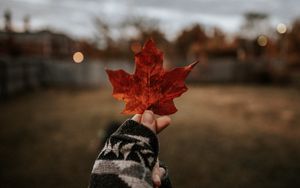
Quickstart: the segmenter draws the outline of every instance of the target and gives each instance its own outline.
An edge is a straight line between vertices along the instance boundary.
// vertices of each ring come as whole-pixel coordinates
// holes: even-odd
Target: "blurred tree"
[[[266,35],[272,33],[269,31],[272,31],[269,21],[268,17],[269,17],[266,13],[254,12],[249,12],[244,14],[244,22],[241,27],[241,31],[240,35],[244,38],[250,39],[254,39],[259,35],[264,34]]]
[[[128,48],[128,43],[127,41],[123,41],[123,40],[120,36],[119,40],[116,40],[113,32],[116,30],[113,25],[108,23],[104,20],[98,17],[96,17],[95,19],[94,17],[95,28],[96,26],[95,42],[97,45],[101,50],[101,57],[104,58],[112,58],[114,59],[127,58],[128,54],[127,52],[129,47]]]
[[[159,21],[155,19],[151,19],[143,17],[133,17],[133,18],[126,20],[125,20],[121,23],[121,27],[125,28],[129,27],[133,27],[137,29],[139,31],[155,30],[159,30]],[[137,33],[137,37],[139,34],[140,33]]]
[[[109,25],[103,20],[98,17],[97,16],[94,20],[95,25],[97,32],[95,37],[99,48],[104,49],[107,47],[112,45],[113,41],[110,35],[111,31]]]
[[[11,20],[12,18],[10,10],[6,10],[4,14],[5,23],[4,30],[7,32],[11,32],[13,31],[12,24],[12,20]]]
[[[31,16],[28,15],[24,16],[23,20],[24,28],[24,32],[28,32],[26,33],[30,32],[30,17]]]
[[[236,58],[237,54],[237,45],[234,40],[228,41],[230,40],[226,40],[226,36],[223,31],[219,28],[215,27],[213,30],[212,34],[213,34],[208,40],[206,43],[206,51],[208,58],[223,58],[227,57]]]
[[[225,35],[221,29],[216,27],[214,28],[213,29],[213,33],[212,33],[213,35],[208,42],[207,47],[209,49],[213,49],[211,50],[217,49],[225,48],[224,47],[225,43],[226,45],[225,39]]]
[[[157,20],[142,18],[144,17],[136,17],[131,19],[127,19],[119,23],[114,25],[106,23],[105,21],[99,18],[95,18],[95,23],[97,30],[96,38],[97,42],[102,49],[102,56],[109,58],[125,58],[132,59],[132,52],[128,49],[132,49],[132,44],[136,45],[137,42],[142,43],[148,39],[151,38],[155,40],[159,48],[160,48],[164,51],[167,51],[169,43],[164,34],[159,28]]]
[[[155,40],[158,45],[158,46],[163,47],[167,46],[169,43],[165,36],[165,34],[160,30],[158,21],[154,19],[150,19],[141,17],[136,17],[136,18],[123,22],[122,26],[125,31],[127,27],[135,30],[135,36],[130,36],[132,37],[126,40],[135,41],[141,41],[139,42],[145,41],[150,38],[153,38],[151,39]]]
[[[289,66],[296,67],[300,68],[300,18],[293,23],[292,30],[288,33],[286,37],[287,43],[287,51],[286,53],[287,59]]]
[[[176,55],[183,59],[186,59],[188,55],[191,48],[196,50],[200,53],[199,51],[203,51],[208,38],[204,30],[200,25],[197,24],[192,27],[193,28],[183,30],[176,39],[174,44],[176,52]]]
[[[264,49],[267,44],[267,37],[266,40],[265,45],[262,46],[259,42],[258,38],[262,38],[259,36],[265,36],[270,35],[271,32],[272,34],[272,28],[270,25],[268,17],[269,17],[266,13],[256,12],[249,12],[244,14],[244,22],[241,27],[240,34],[240,44],[246,54],[246,57],[251,59],[253,58],[260,57],[264,55],[265,49]]]

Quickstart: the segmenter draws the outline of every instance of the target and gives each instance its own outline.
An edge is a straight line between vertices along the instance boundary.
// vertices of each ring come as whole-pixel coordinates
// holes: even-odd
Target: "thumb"
[[[141,120],[141,124],[142,124],[150,129],[155,133],[156,133],[156,129],[155,120],[154,113],[152,111],[148,110],[146,110],[142,115]]]

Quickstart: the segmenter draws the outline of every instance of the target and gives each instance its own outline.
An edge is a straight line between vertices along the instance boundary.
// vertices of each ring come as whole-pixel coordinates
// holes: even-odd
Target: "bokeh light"
[[[73,55],[73,61],[76,63],[82,63],[84,59],[84,56],[82,52],[75,52]]]
[[[258,45],[263,47],[267,45],[268,41],[268,38],[264,35],[260,35],[257,39],[257,43]]]
[[[282,23],[279,23],[276,28],[276,29],[279,34],[282,34],[286,33],[287,29],[286,25]]]

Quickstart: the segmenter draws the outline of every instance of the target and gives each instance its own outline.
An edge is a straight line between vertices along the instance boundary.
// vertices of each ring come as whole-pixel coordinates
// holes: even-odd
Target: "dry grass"
[[[295,89],[265,87],[209,86],[207,87],[193,87],[182,97],[176,101],[179,112],[172,116],[173,123],[171,127],[160,135],[161,141],[161,158],[169,167],[172,180],[174,187],[243,187],[300,187],[300,139],[300,92]],[[99,146],[99,136],[110,120],[123,120],[127,118],[118,113],[122,110],[123,104],[112,99],[109,89],[83,91],[69,90],[54,90],[40,91],[13,99],[0,105],[1,173],[1,187],[81,187],[86,187],[89,179],[89,174]]]

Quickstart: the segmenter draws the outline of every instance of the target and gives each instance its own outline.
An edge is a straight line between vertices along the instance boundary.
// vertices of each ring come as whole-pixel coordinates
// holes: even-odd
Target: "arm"
[[[90,184],[90,188],[110,187],[111,188],[117,187],[128,188],[135,187],[139,188],[140,187],[151,188],[154,186],[153,181],[153,174],[158,155],[159,145],[155,132],[159,132],[171,122],[165,119],[158,119],[152,122],[140,116],[133,116],[133,120],[126,120],[123,124],[107,141],[104,147],[97,158],[94,165],[92,172]],[[162,182],[162,186],[166,183]],[[140,124],[141,121],[144,125]],[[165,178],[166,174],[162,177]],[[154,117],[152,117],[153,121]]]

